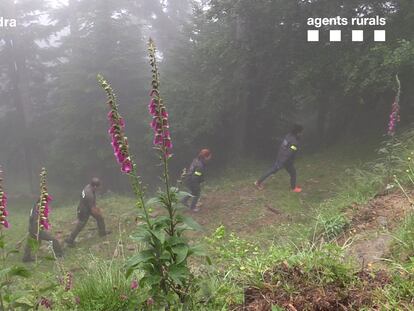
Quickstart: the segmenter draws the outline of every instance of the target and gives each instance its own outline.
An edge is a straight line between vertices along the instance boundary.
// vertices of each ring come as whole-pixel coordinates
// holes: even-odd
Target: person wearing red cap
[[[193,160],[185,178],[184,182],[188,189],[189,189],[192,196],[192,200],[190,205],[188,205],[188,202],[191,197],[189,196],[185,197],[182,201],[184,205],[188,206],[191,210],[195,212],[200,211],[197,207],[197,203],[200,197],[201,193],[201,183],[204,182],[204,175],[207,162],[211,159],[212,155],[210,149],[202,149],[199,153],[197,157]]]

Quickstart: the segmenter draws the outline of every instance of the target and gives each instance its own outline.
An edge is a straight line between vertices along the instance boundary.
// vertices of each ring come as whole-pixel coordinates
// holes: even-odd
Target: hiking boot
[[[258,190],[263,190],[264,188],[264,186],[260,183],[257,181],[256,182],[255,180],[254,185]]]
[[[302,192],[302,188],[297,186],[297,188],[296,186],[293,190],[292,188],[292,192],[298,193]]]

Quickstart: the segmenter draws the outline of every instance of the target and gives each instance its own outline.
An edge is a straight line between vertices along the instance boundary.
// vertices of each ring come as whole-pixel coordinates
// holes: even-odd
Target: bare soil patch
[[[317,311],[350,310],[358,310],[365,307],[371,310],[381,310],[374,303],[375,291],[391,283],[391,278],[387,272],[378,265],[376,270],[372,270],[372,264],[379,263],[382,257],[386,256],[392,242],[392,236],[388,233],[397,228],[413,208],[405,196],[400,192],[375,197],[369,203],[362,205],[353,204],[345,213],[350,220],[350,230],[339,238],[337,242],[344,242],[350,239],[354,240],[347,253],[361,263],[361,270],[355,274],[353,282],[346,284],[339,279],[323,285],[315,283],[299,266],[289,267],[286,263],[282,263],[274,269],[265,273],[264,278],[264,285],[260,288],[250,287],[246,288],[244,293],[245,301],[243,305],[235,306],[230,310],[241,311],[271,311],[274,305],[290,311],[313,310]]]
[[[312,310],[319,311],[356,310],[365,307],[370,307],[370,310],[380,310],[377,306],[373,305],[374,295],[376,290],[383,287],[391,282],[390,276],[383,270],[372,272],[364,269],[354,275],[355,280],[352,284],[347,286],[340,280],[336,280],[324,286],[312,282],[298,266],[290,267],[285,264],[281,264],[272,271],[267,271],[264,277],[265,281],[264,287],[260,289],[251,287],[245,289],[245,301],[244,305],[234,307],[232,310],[239,311],[271,311],[273,306],[277,306],[292,311]]]
[[[412,207],[407,199],[399,190],[398,192],[376,197],[366,204],[362,205],[352,205],[345,213],[351,221],[351,230],[345,236],[341,237],[340,241],[344,241],[349,238],[353,238],[353,242],[347,253],[357,259],[362,266],[375,264],[379,264],[389,251],[393,238],[390,232],[400,225],[408,213],[412,211]]]

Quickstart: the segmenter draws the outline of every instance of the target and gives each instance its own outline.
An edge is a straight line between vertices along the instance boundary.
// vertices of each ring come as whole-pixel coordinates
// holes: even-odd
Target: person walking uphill
[[[100,209],[96,207],[96,191],[100,186],[100,181],[98,178],[94,177],[88,185],[86,185],[82,191],[77,211],[77,215],[78,221],[77,225],[70,235],[65,241],[69,246],[74,246],[75,240],[77,236],[87,223],[90,216],[92,216],[96,220],[100,237],[101,236],[104,236],[110,233],[110,231],[106,231],[105,227],[105,223]]]
[[[302,191],[302,189],[296,185],[296,170],[294,166],[294,161],[297,153],[299,149],[299,142],[303,132],[303,127],[300,125],[294,125],[292,129],[285,137],[279,149],[277,158],[275,163],[272,168],[254,183],[254,184],[259,190],[263,190],[263,182],[270,176],[278,171],[283,168],[289,173],[290,177],[290,182],[292,191],[298,193]]]
[[[31,210],[29,220],[29,239],[37,240],[38,235],[38,242],[45,241],[51,241],[54,253],[55,253],[56,257],[63,257],[63,253],[62,248],[60,244],[56,238],[55,238],[48,232],[39,227],[39,217],[38,213],[39,205],[40,201],[38,200],[34,205]],[[23,258],[23,262],[30,262],[35,260],[32,256],[32,248],[28,240],[26,245]]]
[[[197,207],[197,203],[200,197],[201,193],[201,183],[204,182],[204,175],[206,167],[207,162],[211,159],[212,155],[209,149],[202,149],[199,154],[192,162],[185,179],[185,183],[186,187],[190,190],[192,197],[191,205],[189,206],[191,210],[195,212],[200,211]],[[191,197],[188,196],[183,199],[182,203],[188,207],[188,202]]]

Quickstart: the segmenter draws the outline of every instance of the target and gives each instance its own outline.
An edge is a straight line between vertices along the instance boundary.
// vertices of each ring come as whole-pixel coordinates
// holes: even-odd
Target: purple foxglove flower
[[[148,108],[150,115],[155,116],[157,112],[156,109],[157,107],[156,102],[153,98],[148,106]]]
[[[161,110],[161,116],[164,118],[168,118],[168,116],[169,116],[167,111],[166,110],[164,106]]]
[[[160,126],[159,118],[155,117],[154,117],[151,122],[150,125],[152,129],[157,130]]]
[[[150,306],[154,305],[155,302],[153,298],[151,297],[150,296],[147,300],[147,305]]]
[[[153,144],[157,146],[163,143],[163,138],[161,134],[156,134],[156,136],[154,138]]]
[[[135,280],[132,280],[130,287],[133,291],[134,290],[138,288],[138,281],[134,279]]]
[[[71,272],[67,272],[66,275],[65,279],[64,286],[65,291],[70,291],[73,287],[73,273]]]
[[[171,141],[171,136],[169,130],[168,113],[159,92],[159,83],[158,76],[159,78],[156,56],[156,49],[154,43],[150,38],[148,48],[150,60],[150,64],[152,67],[153,77],[151,82],[152,88],[150,92],[151,99],[148,106],[149,112],[153,119],[151,123],[151,127],[154,131],[153,145],[157,146],[161,146],[158,149],[168,157],[173,145]]]
[[[9,214],[7,210],[7,194],[4,192],[2,184],[3,180],[2,175],[3,173],[0,169],[0,230],[3,226],[5,228],[9,228],[9,223],[6,218]]]
[[[37,209],[40,221],[39,222],[40,229],[45,230],[49,230],[50,226],[49,220],[50,208],[49,204],[52,200],[52,196],[49,195],[47,191],[46,178],[46,169],[44,168],[43,167],[40,176],[40,198],[39,202],[40,202],[37,207]]]
[[[110,122],[113,118],[114,113],[112,110],[108,112],[107,117]]]
[[[164,139],[164,147],[169,148],[167,149],[172,149],[173,147],[173,143],[172,145],[171,139],[167,138],[168,139]]]
[[[132,170],[132,165],[131,161],[127,159],[128,160],[125,160],[122,164],[121,170],[125,173],[130,173]]]
[[[46,308],[47,309],[52,309],[52,302],[48,299],[44,297],[41,297],[40,301],[40,305]]]

